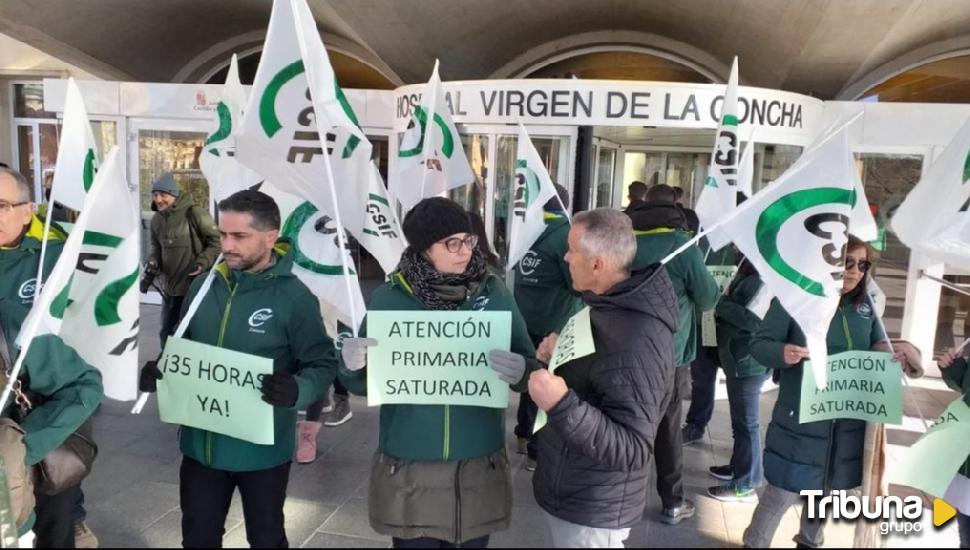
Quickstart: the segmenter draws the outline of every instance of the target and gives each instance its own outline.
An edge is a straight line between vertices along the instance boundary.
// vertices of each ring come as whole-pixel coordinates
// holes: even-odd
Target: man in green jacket
[[[569,193],[562,185],[554,184],[559,197],[550,199],[544,207],[546,228],[517,266],[514,290],[514,297],[527,326],[529,335],[534,346],[538,347],[542,340],[551,333],[558,333],[569,319],[584,306],[578,292],[573,289],[569,268],[564,258],[568,248],[569,221],[561,205],[569,204]],[[533,431],[537,408],[526,391],[520,394],[515,431],[519,444],[518,452],[528,456],[527,470],[534,471],[537,451]]]
[[[658,491],[663,505],[661,521],[673,525],[694,515],[694,504],[684,497],[682,478],[683,459],[681,422],[681,400],[687,391],[681,388],[689,377],[689,369],[681,368],[692,363],[696,355],[698,334],[697,315],[715,307],[719,293],[717,283],[706,268],[703,255],[697,245],[692,245],[671,260],[666,266],[678,298],[680,321],[678,330],[674,336],[674,357],[677,374],[668,408],[658,428],[655,446]],[[676,205],[672,187],[662,184],[652,187],[648,192],[646,202],[626,212],[632,220],[638,243],[637,255],[634,262],[634,269],[640,269],[657,262],[676,250],[691,239],[683,210]]]
[[[164,348],[168,336],[172,334],[179,319],[183,301],[193,277],[210,269],[219,252],[219,233],[207,210],[195,204],[190,194],[182,194],[172,174],[167,172],[152,184],[153,208],[159,212],[151,219],[151,249],[146,270],[151,273],[156,272],[161,274],[161,288],[163,295],[162,322],[160,331],[161,347]]]
[[[61,444],[92,414],[100,403],[103,393],[100,372],[86,363],[56,335],[45,335],[31,340],[21,376],[31,391],[41,396],[43,403],[33,408],[20,425],[25,430],[26,461],[28,466],[36,465]],[[8,358],[0,356],[0,367],[5,372],[11,369],[16,358],[15,340],[34,302],[41,247],[44,235],[44,224],[33,212],[29,183],[21,174],[7,168],[0,168],[0,337],[5,338]],[[18,526],[21,535],[32,529],[37,537],[37,547],[74,547],[74,507],[79,498],[80,485],[50,497],[37,492],[35,512],[24,524]],[[49,275],[60,255],[67,235],[55,225],[51,225],[45,259],[44,276]],[[12,407],[8,405],[2,416],[11,416]]]
[[[262,399],[274,408],[275,445],[257,445],[218,433],[182,426],[180,437],[183,457],[180,475],[183,545],[187,547],[221,547],[224,525],[234,490],[238,487],[241,493],[248,541],[254,547],[287,547],[283,511],[290,468],[295,446],[295,427],[297,411],[324,397],[336,374],[337,360],[333,345],[323,327],[318,300],[292,272],[293,260],[286,245],[278,243],[281,213],[272,198],[258,191],[246,190],[235,193],[219,203],[222,246],[225,262],[216,267],[218,274],[191,321],[184,337],[196,342],[272,359],[275,373],[261,378]],[[143,369],[141,384],[143,391],[154,391],[162,374],[153,362]],[[183,316],[202,285],[203,278],[194,282],[184,304]]]

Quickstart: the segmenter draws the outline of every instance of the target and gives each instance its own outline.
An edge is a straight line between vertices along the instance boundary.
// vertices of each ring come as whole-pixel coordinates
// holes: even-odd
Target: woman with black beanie
[[[511,472],[505,446],[505,409],[449,405],[385,405],[381,406],[379,444],[372,463],[369,493],[369,521],[376,532],[392,537],[395,548],[487,547],[490,534],[508,528],[512,503]],[[509,311],[512,315],[511,351],[492,350],[488,363],[514,391],[524,391],[528,373],[536,368],[535,351],[518,308],[502,280],[486,268],[486,262],[466,211],[453,201],[438,197],[422,200],[405,218],[402,229],[410,245],[403,254],[398,268],[373,295],[368,310]],[[352,393],[366,394],[366,347],[381,343],[364,337],[344,340],[339,378]]]

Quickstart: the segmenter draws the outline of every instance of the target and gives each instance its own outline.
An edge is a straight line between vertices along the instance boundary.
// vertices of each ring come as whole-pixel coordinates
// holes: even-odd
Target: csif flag
[[[207,138],[199,158],[199,165],[209,184],[212,198],[218,202],[238,191],[251,188],[262,180],[259,175],[235,160],[236,149],[235,136],[243,119],[242,115],[247,99],[247,93],[239,78],[237,56],[233,54],[220,100],[216,109],[216,127]]]
[[[51,191],[50,203],[56,201],[73,210],[80,210],[84,203],[85,196],[92,186],[99,161],[97,146],[84,102],[78,86],[74,79],[70,78],[67,84],[63,123]]]
[[[395,164],[394,176],[391,180],[391,193],[409,210],[424,198],[439,196],[452,189],[473,183],[475,178],[468,161],[457,129],[451,117],[449,106],[442,88],[436,61],[432,75],[423,92],[420,105],[414,106],[409,125],[402,137]]]
[[[706,235],[712,250],[719,250],[730,242],[728,235],[723,231],[714,230],[736,206],[736,194],[738,190],[739,165],[738,98],[738,61],[735,56],[721,108],[721,114],[707,179],[696,204],[695,210],[702,227],[713,231]]]
[[[509,248],[507,268],[511,269],[522,259],[545,230],[544,209],[546,202],[556,197],[557,193],[547,170],[531,140],[524,125],[520,123],[516,159],[516,169],[514,182],[509,234]]]
[[[845,128],[826,139],[777,180],[744,203],[722,225],[724,232],[758,271],[766,286],[800,327],[806,339],[818,388],[826,387],[827,332],[840,302],[845,251],[852,208],[866,197],[860,195],[855,185],[857,173]]]
[[[80,215],[65,244],[60,257],[23,325],[19,341],[21,345],[32,338],[49,334],[58,336],[86,362],[101,371],[106,396],[120,400],[132,400],[137,396],[139,307],[140,296],[138,288],[139,268],[140,222],[124,172],[118,148],[113,147],[99,170],[82,206]]]

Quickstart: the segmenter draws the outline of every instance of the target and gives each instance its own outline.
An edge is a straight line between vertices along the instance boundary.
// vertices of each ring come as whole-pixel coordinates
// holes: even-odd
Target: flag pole
[[[434,77],[438,75],[439,61],[440,60],[436,59],[432,77],[433,81],[429,91],[431,95],[429,102],[430,112],[426,113],[425,126],[421,136],[424,169],[422,173],[421,191],[419,201],[425,197],[424,193],[426,184],[428,170],[429,144],[434,125],[434,116],[436,108],[436,100],[437,92],[436,85],[440,80],[440,76]]]
[[[180,321],[172,337],[180,338],[183,336],[200,305],[212,286],[217,266],[223,261],[223,255],[221,252],[214,262],[202,285],[190,304],[185,315]],[[147,392],[142,392],[132,409],[130,414],[140,414],[147,402],[151,394]]]
[[[321,143],[324,152],[323,156],[324,160],[326,180],[333,205],[333,210],[334,219],[338,227],[337,236],[349,305],[353,337],[358,337],[358,314],[353,297],[354,295],[347,258],[347,246],[345,230],[341,219],[339,203],[336,191],[330,156],[327,150],[326,135],[321,135]],[[304,34],[302,25],[295,24],[302,59],[308,58],[306,47],[307,38]],[[315,113],[317,106],[317,102],[313,101],[314,94],[312,90],[313,83],[311,78],[311,100]],[[294,4],[294,0],[290,0],[292,13],[299,13]],[[320,120],[320,116],[315,116],[315,120]]]

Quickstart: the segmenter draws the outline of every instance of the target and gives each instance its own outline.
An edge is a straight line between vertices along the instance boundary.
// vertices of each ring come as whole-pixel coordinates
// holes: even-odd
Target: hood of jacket
[[[177,214],[185,215],[186,211],[195,205],[194,200],[190,194],[186,193],[181,193],[172,205],[165,209],[157,212],[157,214],[167,217]]]
[[[626,212],[631,219],[635,231],[647,231],[662,228],[682,229],[686,231],[690,230],[687,218],[682,208],[675,203],[663,201],[649,201],[638,204],[635,208],[630,208]]]
[[[632,273],[630,278],[614,286],[604,293],[599,295],[589,292],[583,293],[583,300],[593,310],[608,315],[621,314],[652,317],[659,321],[675,333],[679,326],[679,307],[675,290],[666,269],[659,262]],[[641,323],[636,326],[621,326],[613,327],[614,331],[620,333],[629,331],[645,325]]]

